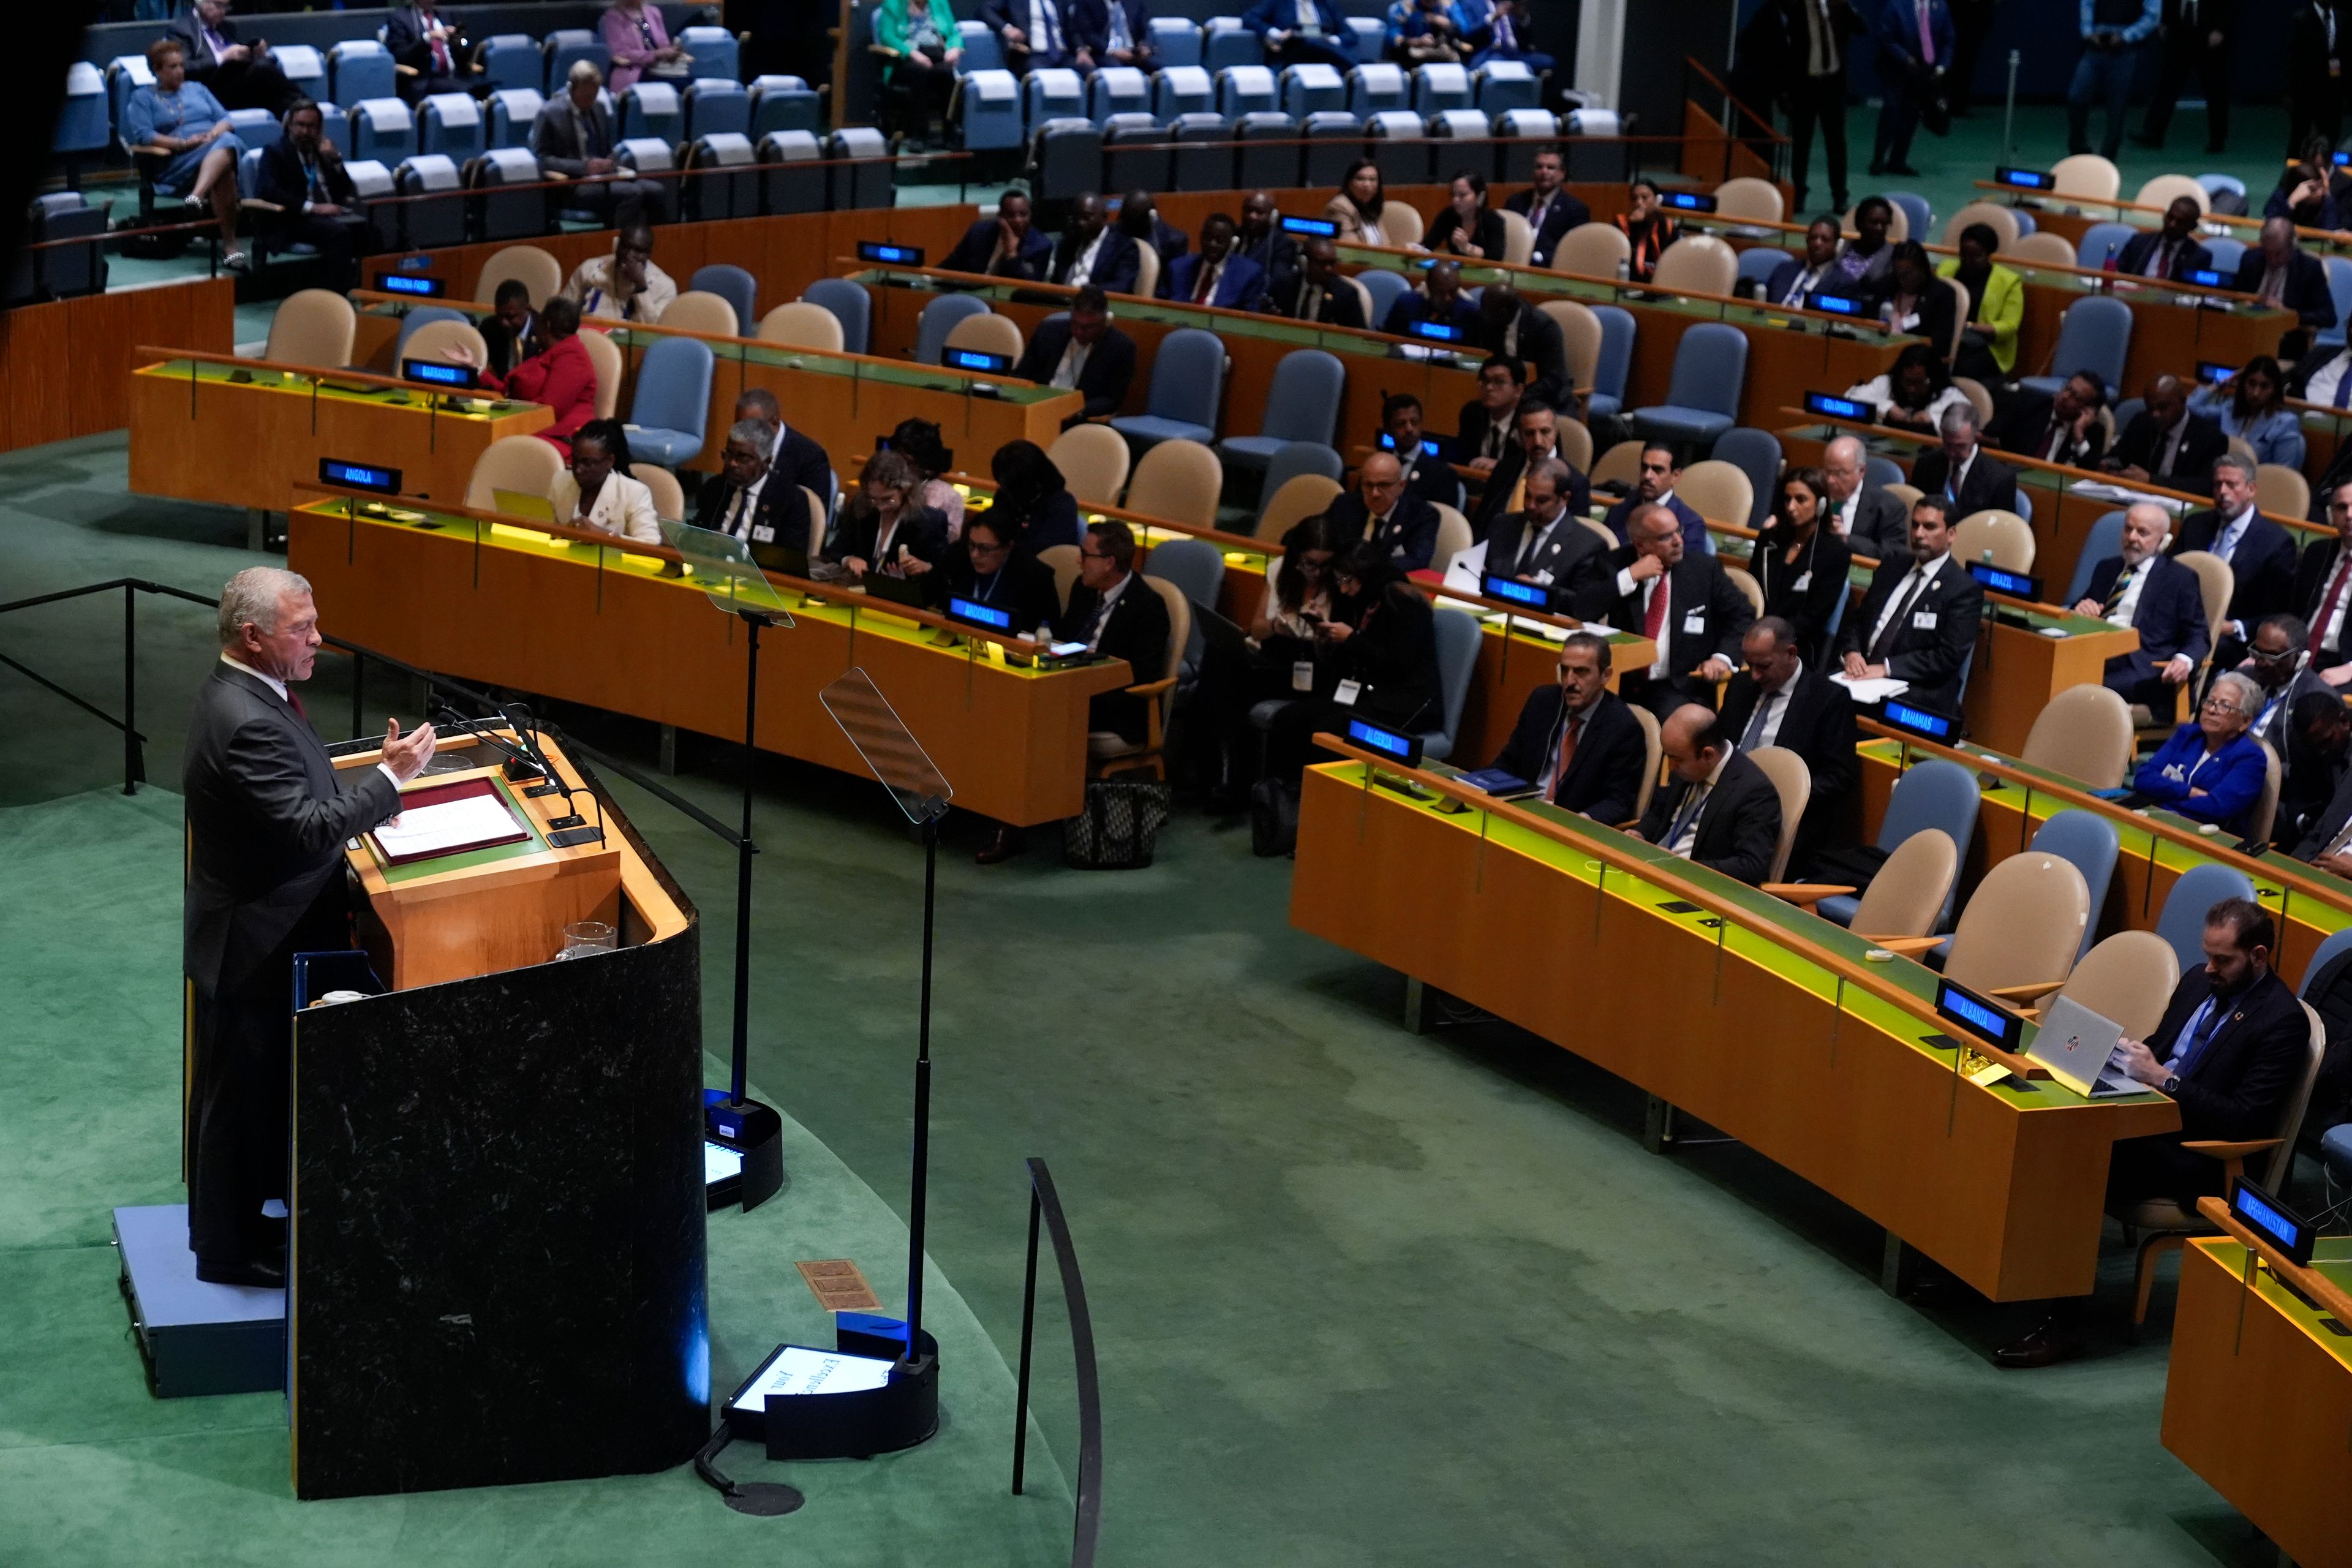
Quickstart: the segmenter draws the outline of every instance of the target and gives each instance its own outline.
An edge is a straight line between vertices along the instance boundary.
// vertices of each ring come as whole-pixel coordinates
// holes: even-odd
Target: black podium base
[[[714,1210],[738,1201],[745,1212],[757,1207],[782,1189],[783,1173],[780,1115],[772,1108],[752,1100],[733,1100],[724,1089],[705,1089],[706,1140],[740,1156],[740,1170],[732,1175],[712,1176],[707,1183],[707,1206]]]
[[[771,1459],[861,1458],[915,1447],[936,1434],[939,1425],[937,1343],[929,1332],[920,1334],[911,1360],[908,1355],[907,1325],[899,1320],[847,1312],[836,1314],[836,1348],[833,1353],[791,1344],[779,1346],[729,1398],[724,1415],[732,1437],[762,1443]]]

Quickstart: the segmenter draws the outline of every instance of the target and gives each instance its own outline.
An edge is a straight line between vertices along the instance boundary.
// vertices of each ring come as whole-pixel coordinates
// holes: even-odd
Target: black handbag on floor
[[[1267,778],[1259,780],[1251,789],[1249,812],[1253,854],[1263,858],[1283,856],[1295,852],[1300,796],[1297,786],[1277,779]]]
[[[1079,868],[1140,868],[1151,865],[1158,832],[1169,817],[1171,792],[1167,784],[1098,780],[1087,783],[1082,814],[1065,820],[1065,863]]]

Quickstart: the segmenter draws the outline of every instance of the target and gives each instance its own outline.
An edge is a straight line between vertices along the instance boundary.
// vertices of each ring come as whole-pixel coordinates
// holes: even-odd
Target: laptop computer
[[[2049,1069],[2053,1079],[2069,1089],[2094,1100],[2147,1092],[2146,1088],[2114,1066],[2115,1049],[2123,1034],[2121,1026],[2062,995],[2052,1002],[2039,1021],[2036,1036],[2027,1049],[2028,1056]]]
[[[492,493],[495,511],[515,517],[551,524],[558,521],[551,501],[545,496],[495,488]]]
[[[776,541],[754,541],[748,545],[750,556],[764,571],[806,579],[810,576],[810,561],[806,550],[801,546]]]
[[[876,598],[914,608],[927,608],[925,593],[920,584],[909,579],[891,576],[879,572],[869,572],[858,580],[869,598]]]

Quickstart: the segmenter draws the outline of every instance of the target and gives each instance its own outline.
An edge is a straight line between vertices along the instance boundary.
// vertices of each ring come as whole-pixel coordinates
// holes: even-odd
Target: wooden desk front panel
[[[745,629],[689,586],[522,551],[477,547],[461,538],[298,511],[290,518],[289,563],[313,582],[324,631],[427,668],[479,682],[500,684],[724,738],[742,732]],[[1132,682],[1123,662],[1033,678],[951,652],[808,616],[762,636],[758,744],[764,749],[864,776],[866,766],[818,700],[819,689],[851,667],[863,665],[956,788],[958,805],[1019,826],[1076,816],[1082,805],[1088,697]]]
[[[192,393],[186,377],[145,372],[131,376],[129,483],[134,492],[275,511],[298,505],[294,484],[319,482],[319,459],[330,457],[399,468],[405,494],[453,504],[462,501],[476,459],[496,438],[530,434],[552,423],[551,411],[535,405],[493,419],[450,416],[429,413],[422,401],[404,406],[307,395],[270,386],[199,381]]]
[[[1307,774],[1290,913],[1296,926],[1452,993],[1529,1029],[1714,1124],[1864,1213],[1997,1300],[2085,1294],[2095,1276],[2110,1141],[2178,1125],[2170,1105],[2023,1108],[2007,1092],[1958,1084],[1948,1063],[1833,1007],[1830,998],[1733,952],[1717,965],[1714,934],[1691,916],[1671,916],[1617,894],[1618,872],[1596,928],[1594,887],[1579,877],[1495,841],[1481,845],[1477,814],[1448,818],[1324,768]]]
[[[1981,745],[2013,755],[2021,752],[2036,719],[2053,698],[2072,686],[2100,683],[2107,658],[2134,651],[2138,644],[2137,632],[2128,627],[2056,639],[2006,622],[1996,622],[1981,630],[1965,704],[1969,738]]]
[[[0,382],[16,394],[0,401],[0,450],[12,450],[121,428],[130,422],[131,374],[137,347],[158,344],[226,355],[235,349],[235,279],[226,277],[182,280],[160,287],[129,289],[0,310]]]
[[[2345,1500],[2352,1495],[2352,1372],[2326,1342],[2330,1331],[2310,1325],[2315,1315],[2265,1272],[2251,1293],[2242,1287],[2244,1250],[2232,1239],[2193,1240],[2184,1250],[2160,1432],[2162,1444],[2273,1541],[2282,1556],[2305,1568],[2352,1568],[2352,1531],[2345,1528]]]

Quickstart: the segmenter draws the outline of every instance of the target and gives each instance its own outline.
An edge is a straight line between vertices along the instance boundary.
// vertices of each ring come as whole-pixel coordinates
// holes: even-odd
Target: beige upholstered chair
[[[494,303],[498,288],[508,280],[519,280],[525,286],[531,307],[536,310],[562,289],[564,269],[554,256],[537,246],[517,245],[501,247],[485,261],[469,297],[485,304]]]
[[[1652,281],[1664,289],[1680,292],[1725,296],[1730,293],[1737,278],[1737,254],[1727,242],[1709,235],[1686,235],[1660,253]]]
[[[1908,483],[1895,482],[1884,485],[1884,490],[1901,503],[1906,518],[1911,509],[1920,498],[1923,492]]]
[[[2121,175],[2117,166],[2105,157],[2094,153],[2078,153],[2062,159],[2053,166],[2053,194],[2061,197],[2074,196],[2099,202],[2114,201],[2120,192]]]
[[[1502,208],[1496,208],[1496,215],[1502,222],[1505,237],[1504,262],[1514,265],[1528,265],[1531,260],[1536,236],[1532,227],[1522,215]]]
[[[1995,405],[1990,392],[1981,383],[1970,377],[1954,376],[1950,384],[1962,392],[1978,414],[1980,429],[1994,418]]]
[[[2136,744],[2130,707],[2120,695],[2101,684],[2084,684],[2062,691],[2039,712],[2020,753],[2025,763],[2067,775],[2091,789],[2110,789],[2121,786],[2131,767]]]
[[[661,314],[659,325],[680,331],[731,337],[740,335],[741,326],[732,304],[720,295],[705,290],[689,289],[678,294]]]
[[[1343,490],[1339,482],[1318,474],[1297,474],[1286,480],[1269,500],[1255,526],[1254,536],[1261,541],[1278,542],[1291,528],[1306,518],[1323,512]]]
[[[1643,732],[1645,746],[1645,765],[1631,821],[1617,826],[1631,828],[1646,814],[1660,779],[1664,762],[1661,726],[1656,717],[1644,705],[1628,705]]]
[[[450,348],[462,348],[470,357],[470,363],[478,367],[488,364],[488,348],[479,331],[469,321],[435,319],[413,331],[400,353],[404,358],[424,361],[446,361]]]
[[[1748,599],[1755,615],[1760,617],[1764,611],[1765,600],[1763,592],[1758,580],[1750,572],[1739,566],[1725,565],[1723,569],[1725,575]]]
[[[1381,221],[1381,233],[1389,245],[1402,247],[1421,243],[1425,232],[1425,221],[1422,213],[1408,204],[1394,199],[1384,202]]]
[[[2258,465],[2256,479],[2257,504],[2262,511],[2300,519],[2308,517],[2311,505],[2310,485],[2305,476],[2295,468],[2280,464],[2263,463]]]
[[[1212,449],[1199,443],[1181,438],[1161,441],[1151,447],[1136,465],[1128,495],[1128,509],[1142,514],[1204,527],[1214,526],[1223,481],[1222,462]]]
[[[1631,262],[1630,238],[1612,223],[1590,222],[1569,230],[1555,246],[1551,266],[1557,271],[1614,280],[1621,263]]]
[[[824,307],[801,300],[778,305],[764,314],[758,325],[756,335],[763,342],[836,353],[845,351],[845,338],[840,320]]]
[[[1958,918],[1943,973],[1953,983],[1993,997],[2029,1004],[2063,982],[2071,973],[2090,915],[2087,887],[2079,869],[2055,855],[2029,850],[2003,859],[1983,879]]]
[[[1912,943],[1902,951],[1918,951],[1935,943],[1934,930],[1958,872],[1958,853],[1948,833],[1931,827],[1907,837],[1888,858],[1859,899],[1850,928],[1855,934],[1890,944]],[[1761,890],[1811,909],[1827,897],[1852,894],[1855,889],[1849,885],[1765,883]]]
[[[1748,755],[1772,783],[1780,798],[1781,819],[1780,837],[1767,880],[1777,881],[1784,874],[1801,820],[1809,803],[1811,785],[1810,768],[1795,751],[1769,745],[1752,752]]]
[[[595,378],[595,413],[600,419],[614,417],[626,372],[625,358],[622,351],[605,331],[583,327],[576,335],[589,355]]]
[[[2015,512],[1990,508],[1961,519],[1955,531],[1953,548],[1955,557],[1964,563],[1987,559],[1987,551],[1992,564],[2011,572],[2030,573],[2036,554],[2036,542],[2030,524]]]
[[[263,353],[265,360],[324,368],[341,368],[352,363],[358,321],[353,308],[343,296],[323,289],[300,289],[282,301],[274,313]]]
[[[1161,258],[1155,245],[1144,244],[1138,247],[1138,279],[1132,294],[1148,300],[1155,296],[1162,265]],[[1370,309],[1368,304],[1366,313],[1369,321]]]
[[[2226,437],[2227,448],[2231,455],[2240,458],[2258,470],[2260,464],[2259,457],[2252,444],[2242,437],[2231,436]]]
[[[1441,521],[1430,568],[1442,574],[1446,570],[1456,554],[1472,547],[1475,541],[1471,526],[1462,512],[1445,503],[1433,503]]]
[[[2065,997],[2121,1026],[2126,1037],[2143,1040],[2157,1030],[2179,977],[2179,958],[2168,941],[2147,931],[2124,931],[2103,940],[2089,950],[2052,999]]]
[[[1076,545],[1062,544],[1046,547],[1037,552],[1037,559],[1051,570],[1055,579],[1057,604],[1063,610],[1067,607],[1072,588],[1078,577],[1080,551]]]
[[[2136,205],[2163,210],[2178,198],[2187,196],[2195,202],[2201,213],[2210,213],[2210,195],[2194,177],[2178,174],[2157,175],[2143,184],[2132,199]]]
[[[2174,560],[2196,572],[2200,581],[2200,591],[2209,627],[2218,626],[2226,616],[2227,606],[2234,595],[2234,573],[2230,564],[2209,551],[2175,552]]]
[[[1166,606],[1170,630],[1161,667],[1154,671],[1135,670],[1135,675],[1151,677],[1124,689],[1128,695],[1147,699],[1147,733],[1142,742],[1130,742],[1115,731],[1089,731],[1087,738],[1089,773],[1096,777],[1149,768],[1159,779],[1165,780],[1164,738],[1183,652],[1188,644],[1192,616],[1192,603],[1180,587],[1162,579],[1137,574],[1135,581],[1157,593]]]
[[[1760,220],[1767,223],[1779,223],[1785,217],[1785,206],[1779,186],[1759,178],[1741,176],[1728,180],[1717,186],[1714,194],[1717,200],[1717,216],[1721,218],[1741,218]]]
[[[1593,458],[1593,441],[1591,428],[1582,420],[1568,417],[1564,411],[1555,425],[1558,454],[1573,467],[1589,475]]]
[[[496,510],[495,490],[501,490],[545,497],[563,468],[562,457],[552,444],[532,436],[514,436],[495,440],[480,453],[470,473],[464,502],[470,509]]]
[[[1730,463],[1710,458],[1689,464],[1675,485],[1675,495],[1708,521],[1747,526],[1751,513],[1754,498],[1753,482],[1746,471]]]
[[[1969,320],[1971,300],[1969,289],[1956,278],[1937,277],[1931,285],[1952,297],[1951,324],[1946,339],[1933,343],[1939,356],[1948,363],[1955,355]]]
[[[1572,386],[1587,394],[1594,384],[1603,333],[1598,319],[1588,306],[1573,300],[1546,300],[1537,307],[1561,328],[1564,356]]]
[[[1047,450],[1047,455],[1061,472],[1072,495],[1083,506],[1116,506],[1129,477],[1134,458],[1125,439],[1105,424],[1083,423],[1061,433]]]
[[[687,517],[685,499],[679,481],[670,471],[652,463],[633,462],[627,470],[630,477],[646,485],[650,492],[656,517],[682,521]]]
[[[1019,325],[1010,318],[992,311],[966,316],[950,329],[944,341],[944,348],[1003,355],[1017,363],[1024,350],[1024,339]]]
[[[795,486],[803,501],[808,516],[806,552],[814,561],[823,550],[826,530],[826,510],[824,504],[815,493],[804,486]],[[1060,548],[1076,550],[1074,546],[1064,546]]]
[[[1370,326],[1377,330],[1379,323],[1374,321],[1375,303],[1369,289],[1356,277],[1343,275],[1341,280],[1355,292],[1363,320]]]
[[[1595,487],[1610,486],[1629,489],[1639,479],[1641,453],[1645,443],[1637,437],[1616,443],[1600,457],[1589,472],[1589,480]]]
[[[2271,837],[2281,791],[2283,772],[2282,759],[2268,742],[2260,742],[2265,752],[2266,770],[2264,786],[2247,816],[2246,837],[2259,843],[2267,843]]]
[[[1604,522],[1586,515],[1574,520],[1590,531],[1603,542],[1605,548],[1612,551],[1619,547],[1621,542]]]
[[[2051,265],[2070,268],[2079,265],[2076,247],[2063,236],[2053,231],[2038,229],[2000,248],[2002,260],[2016,265]]]
[[[1965,205],[1953,214],[1943,230],[1942,242],[1945,247],[1957,248],[1960,234],[1974,224],[1982,223],[1993,228],[2000,238],[1999,250],[2005,252],[2020,239],[2020,229],[2014,212],[2009,208],[1990,202],[1976,201]]]

